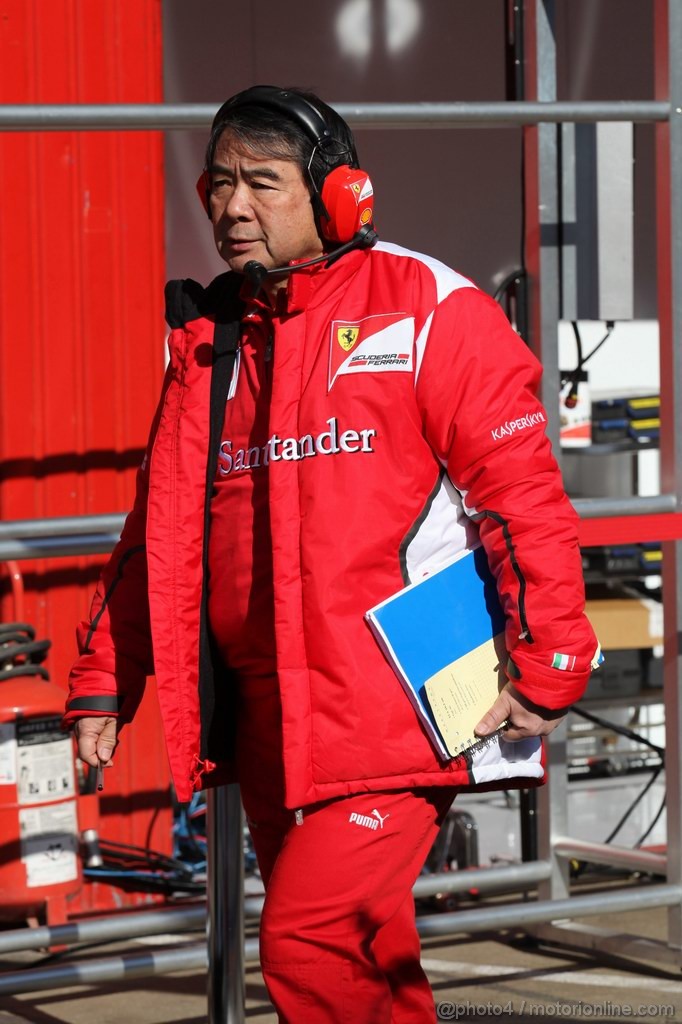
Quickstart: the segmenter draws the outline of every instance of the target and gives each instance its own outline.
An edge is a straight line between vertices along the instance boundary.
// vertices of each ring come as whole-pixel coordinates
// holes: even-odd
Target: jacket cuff
[[[558,710],[569,707],[583,696],[592,671],[591,666],[572,671],[555,669],[540,666],[529,659],[521,658],[516,651],[513,657],[508,658],[506,673],[509,680],[521,694],[536,705],[551,710]]]
[[[95,713],[108,714],[116,714],[120,711],[122,703],[122,699],[114,695],[98,695],[96,696],[84,696],[71,698],[67,703],[67,713],[73,711],[77,711],[83,714]]]
[[[76,720],[85,717],[100,717],[109,716],[118,717],[121,709],[122,699],[112,695],[96,695],[71,698],[67,703],[66,710],[62,720],[62,729],[69,729]]]

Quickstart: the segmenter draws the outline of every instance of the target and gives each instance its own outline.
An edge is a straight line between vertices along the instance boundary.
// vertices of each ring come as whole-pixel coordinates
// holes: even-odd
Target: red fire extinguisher
[[[50,682],[42,662],[50,645],[50,641],[36,641],[33,628],[25,624],[0,624],[0,850],[0,921],[15,921],[42,918],[50,925],[66,921],[68,900],[81,889],[82,882],[73,741],[59,726],[64,705],[64,692]]]

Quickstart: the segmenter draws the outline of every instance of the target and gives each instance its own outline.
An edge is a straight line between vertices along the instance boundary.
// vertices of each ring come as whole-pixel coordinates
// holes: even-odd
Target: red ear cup
[[[211,186],[211,174],[206,170],[204,170],[197,181],[196,186],[196,190],[206,214],[210,217],[209,199]]]
[[[321,218],[320,230],[323,236],[330,241],[341,243],[349,242],[359,230],[372,222],[373,208],[373,188],[367,172],[344,165],[331,170],[322,184],[321,198],[328,215]]]

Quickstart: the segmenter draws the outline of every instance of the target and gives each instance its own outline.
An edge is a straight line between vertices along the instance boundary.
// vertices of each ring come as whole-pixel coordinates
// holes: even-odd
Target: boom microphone
[[[289,274],[319,263],[324,262],[329,266],[346,253],[357,248],[368,248],[374,245],[378,237],[377,233],[371,225],[364,225],[353,237],[350,241],[338,247],[334,251],[300,263],[281,267],[267,268],[260,262],[253,260],[247,262],[243,269],[243,273],[252,285],[256,296],[261,289],[266,277],[285,274]]]

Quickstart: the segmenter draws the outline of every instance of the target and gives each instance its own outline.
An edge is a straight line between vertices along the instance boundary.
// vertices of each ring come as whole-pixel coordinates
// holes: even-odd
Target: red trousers
[[[260,936],[261,968],[272,1001],[282,1023],[303,1024],[431,1024],[437,1019],[430,987],[420,964],[420,949],[411,890],[453,798],[454,790],[448,787],[366,793],[328,801],[304,809],[302,823],[297,824],[293,812],[284,809],[278,722],[278,700],[271,686],[253,687],[240,715],[239,760],[242,797],[266,891]]]

